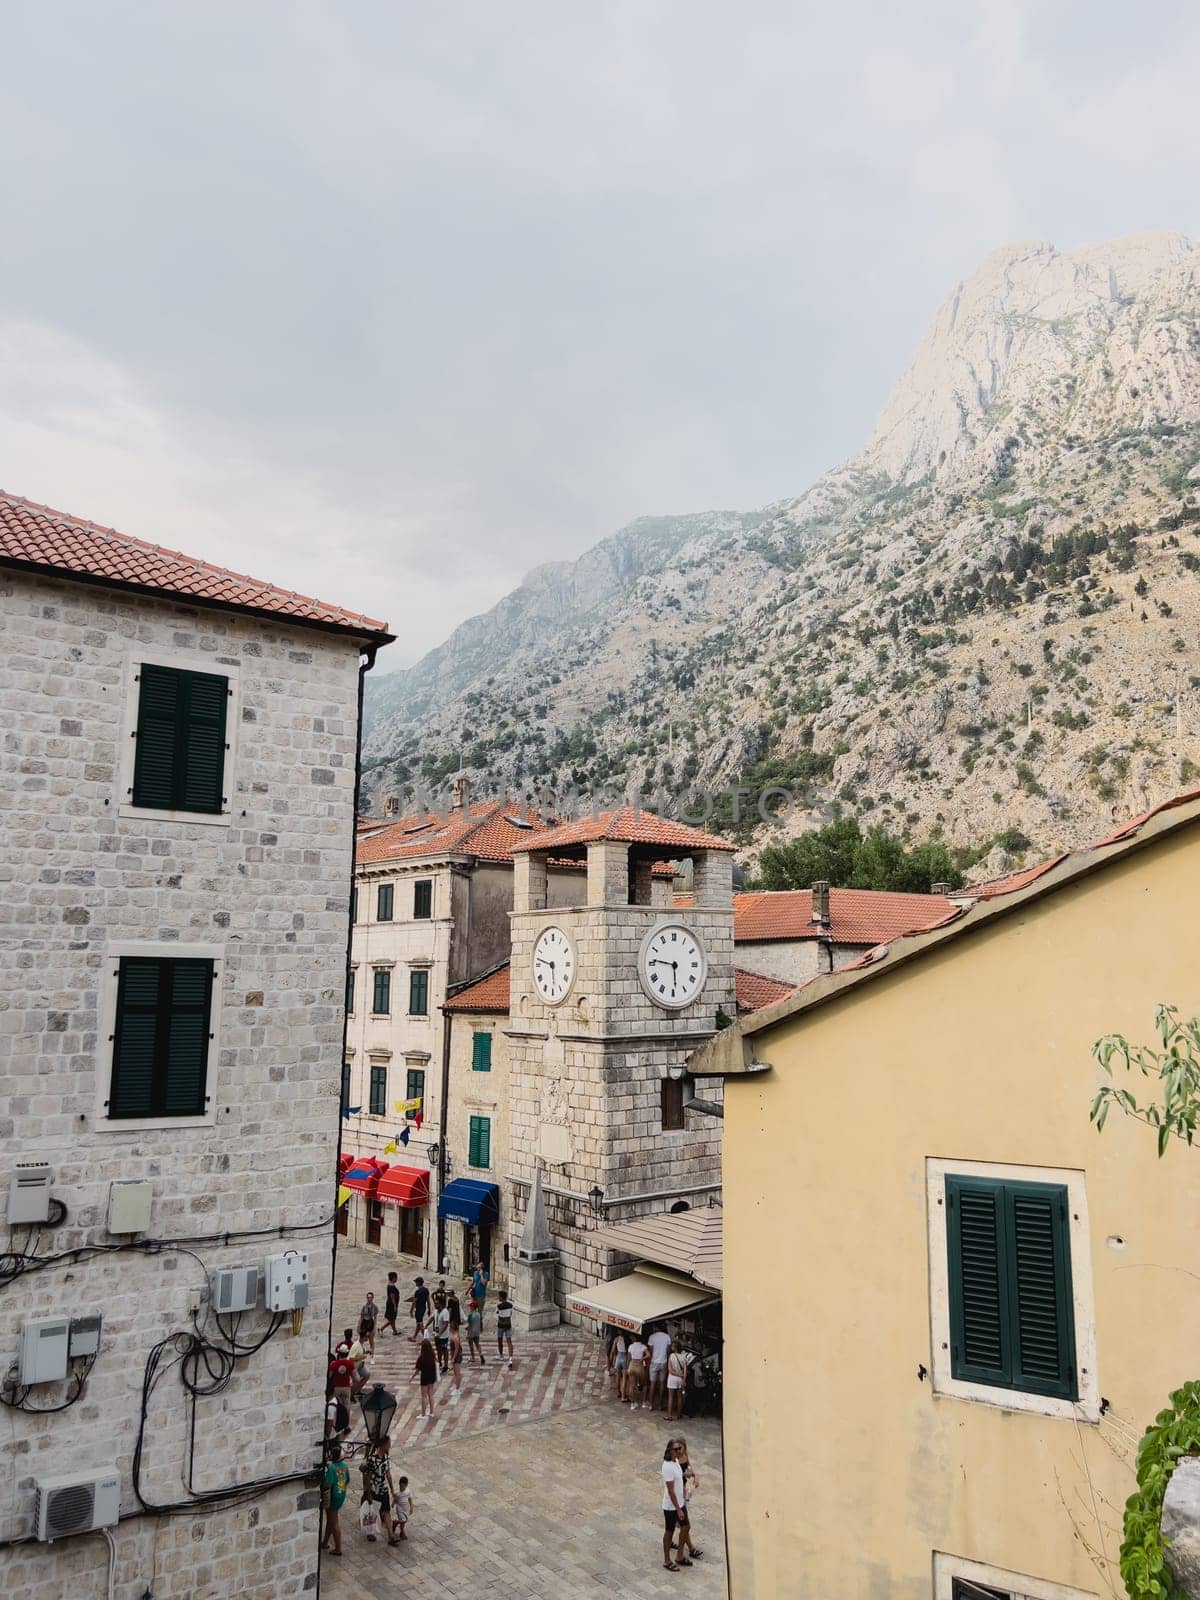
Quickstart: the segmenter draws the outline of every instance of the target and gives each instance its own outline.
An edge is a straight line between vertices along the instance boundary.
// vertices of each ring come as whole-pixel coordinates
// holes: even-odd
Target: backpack
[[[349,1429],[350,1423],[350,1415],[349,1410],[345,1403],[335,1397],[336,1411],[336,1431],[343,1432]]]

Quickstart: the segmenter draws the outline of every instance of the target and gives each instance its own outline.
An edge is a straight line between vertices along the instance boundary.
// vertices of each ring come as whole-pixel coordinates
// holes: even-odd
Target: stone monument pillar
[[[558,1256],[546,1220],[540,1168],[534,1171],[527,1207],[524,1230],[512,1264],[512,1295],[516,1331],[525,1333],[558,1326],[561,1313],[554,1299],[555,1273]]]

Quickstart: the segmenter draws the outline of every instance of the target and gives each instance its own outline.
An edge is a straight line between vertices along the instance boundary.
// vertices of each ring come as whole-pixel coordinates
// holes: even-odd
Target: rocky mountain
[[[800,830],[840,808],[918,838],[935,831],[979,856],[978,873],[1091,835],[1114,814],[1133,812],[1200,776],[1200,245],[1180,234],[1154,233],[1063,252],[1041,241],[997,249],[945,299],[864,450],[798,496],[757,513],[642,519],[574,562],[540,569],[489,614],[466,625],[414,668],[368,684],[367,795],[373,802],[464,765],[483,788],[535,794],[635,790],[697,815],[705,808],[688,790],[718,791],[715,819],[748,844]],[[796,803],[774,799],[766,821],[743,799],[736,818],[727,791],[786,788]]]

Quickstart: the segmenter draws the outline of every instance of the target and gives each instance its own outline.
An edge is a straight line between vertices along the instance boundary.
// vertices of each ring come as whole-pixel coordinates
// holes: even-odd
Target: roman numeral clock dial
[[[669,924],[653,930],[642,943],[638,965],[641,984],[651,999],[661,1006],[673,1009],[681,1009],[691,1004],[699,997],[706,981],[706,956],[699,938],[687,928],[679,924]]]
[[[533,953],[533,978],[536,991],[543,1001],[550,1005],[560,1004],[568,995],[574,983],[576,967],[576,956],[572,942],[562,929],[552,925],[542,930],[535,943]]]

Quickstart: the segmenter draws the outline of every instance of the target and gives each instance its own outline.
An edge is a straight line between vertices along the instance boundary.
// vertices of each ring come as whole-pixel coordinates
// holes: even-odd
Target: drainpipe
[[[441,1083],[439,1114],[439,1136],[438,1171],[437,1260],[434,1268],[440,1275],[445,1257],[445,1220],[440,1214],[440,1197],[446,1186],[446,1174],[451,1035],[452,1017],[443,1010],[443,1041]]]
[[[362,727],[365,675],[374,666],[379,646],[372,643],[361,646],[358,676],[355,773],[352,822],[350,888],[354,885],[357,848],[357,822],[360,800],[362,772]],[[334,1307],[337,1260],[337,1190],[340,1185],[341,1157],[346,1120],[342,1115],[342,1106],[339,1086],[338,1129],[334,1199],[333,1235],[328,1326],[329,1348],[333,1348]],[[342,996],[344,1016],[342,1046],[338,1078],[340,1085],[348,1040],[349,1016],[345,1009],[345,1001],[350,972],[354,926],[348,915]]]

